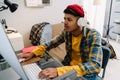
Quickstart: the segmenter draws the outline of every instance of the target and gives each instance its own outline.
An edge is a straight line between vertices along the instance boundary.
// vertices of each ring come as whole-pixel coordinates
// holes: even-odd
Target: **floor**
[[[117,41],[110,40],[110,43],[113,47],[116,53],[117,57],[117,59],[110,59],[108,63],[106,71],[104,80],[120,80],[120,43],[116,42]]]

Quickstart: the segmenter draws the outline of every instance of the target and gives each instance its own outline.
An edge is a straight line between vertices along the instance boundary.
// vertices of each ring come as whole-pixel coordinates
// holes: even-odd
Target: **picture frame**
[[[42,0],[25,0],[25,3],[26,7],[43,7],[44,6],[42,2],[44,1]]]

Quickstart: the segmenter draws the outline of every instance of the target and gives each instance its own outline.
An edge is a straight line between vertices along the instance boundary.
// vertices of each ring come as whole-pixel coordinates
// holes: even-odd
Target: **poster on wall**
[[[25,5],[28,7],[43,7],[43,5],[42,0],[25,0]]]

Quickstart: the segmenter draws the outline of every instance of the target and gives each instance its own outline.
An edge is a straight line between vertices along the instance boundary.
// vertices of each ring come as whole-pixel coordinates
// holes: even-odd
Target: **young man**
[[[65,42],[66,46],[66,50],[67,54],[65,57],[63,62],[62,62],[64,66],[63,67],[53,68],[49,68],[45,69],[41,72],[39,73],[39,77],[43,77],[47,76],[48,80],[49,78],[53,78],[55,77],[63,74],[73,69],[77,71],[77,74],[83,76],[89,80],[89,77],[86,76],[91,75],[95,74],[94,75],[93,80],[97,80],[95,78],[96,76],[100,71],[102,63],[102,59],[101,42],[101,37],[99,33],[96,30],[92,29],[89,28],[85,26],[79,25],[77,25],[82,23],[77,21],[84,17],[84,12],[82,7],[76,4],[71,4],[73,5],[68,5],[66,9],[64,11],[65,15],[64,16],[64,29],[61,33],[61,34],[56,37],[56,38],[49,42],[43,45],[41,45],[36,49],[31,52],[33,53],[19,55],[18,58],[23,57],[27,60],[33,57],[34,56],[39,56],[43,54],[46,50],[48,51],[53,48],[56,47],[62,43]]]

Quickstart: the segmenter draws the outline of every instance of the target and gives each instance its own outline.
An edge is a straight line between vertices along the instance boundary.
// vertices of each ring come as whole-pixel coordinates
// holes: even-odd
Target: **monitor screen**
[[[19,76],[20,74],[20,77],[24,80],[28,80],[28,78],[25,73],[20,63],[19,62],[17,57],[11,44],[4,29],[1,23],[0,24],[0,53],[8,63],[16,72],[16,74],[17,72]]]

